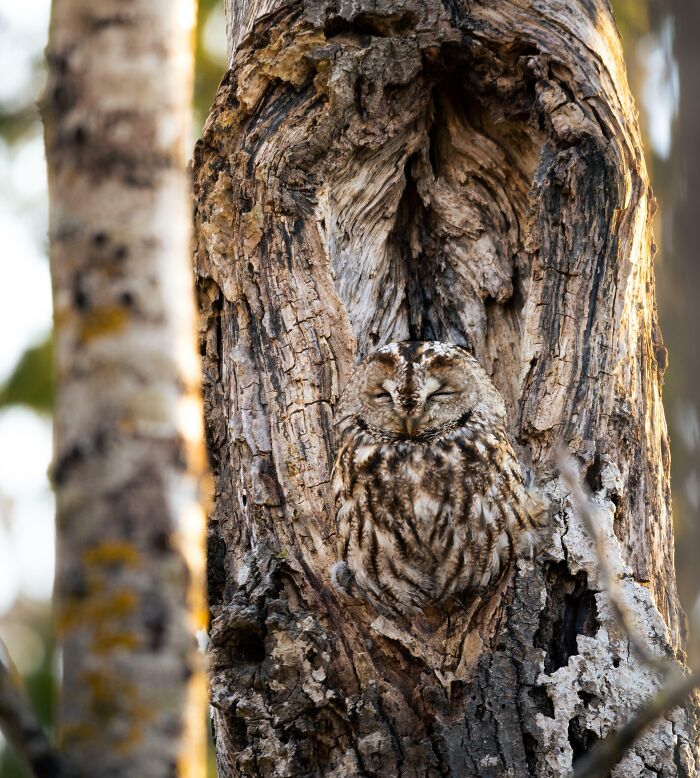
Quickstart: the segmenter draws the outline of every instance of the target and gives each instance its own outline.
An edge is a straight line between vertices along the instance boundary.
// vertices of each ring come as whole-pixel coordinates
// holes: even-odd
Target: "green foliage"
[[[207,25],[219,23],[223,26],[224,22],[222,14],[223,6],[223,0],[199,0],[198,21],[195,46],[195,75],[194,106],[195,122],[198,133],[202,128],[214,99],[219,84],[225,72],[226,62],[218,52],[213,51],[207,46],[206,35]],[[225,34],[222,28],[221,35]]]
[[[0,407],[15,404],[21,404],[43,413],[50,413],[53,407],[54,388],[53,383],[53,349],[50,335],[44,341],[27,349],[20,359],[11,375],[0,389]]]
[[[612,0],[613,13],[625,46],[629,44],[636,44],[640,37],[648,33],[650,29],[650,15],[649,3],[644,0]]]
[[[0,105],[0,137],[11,145],[20,143],[32,135],[38,120],[38,114],[36,106],[31,102],[14,109],[4,108]]]

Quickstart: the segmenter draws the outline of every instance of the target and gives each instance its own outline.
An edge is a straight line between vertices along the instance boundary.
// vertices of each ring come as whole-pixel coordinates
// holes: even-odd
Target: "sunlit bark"
[[[204,769],[205,680],[196,652],[195,629],[204,625],[203,588],[203,517],[198,498],[204,468],[190,264],[190,210],[185,160],[186,135],[189,128],[193,60],[191,49],[195,2],[55,0],[48,53],[49,77],[44,103],[50,198],[50,247],[54,297],[57,386],[53,475],[57,498],[58,553],[56,599],[63,672],[59,716],[59,741],[77,774],[95,776],[202,776]]]
[[[559,441],[575,456],[597,503],[612,570],[648,653],[682,658],[682,622],[674,576],[667,437],[659,389],[666,358],[656,319],[650,224],[653,205],[615,25],[605,0],[561,2],[343,2],[227,2],[232,68],[224,80],[195,158],[197,271],[199,277],[209,446],[218,484],[209,537],[212,688],[220,776],[565,776],[596,739],[618,726],[660,685],[659,676],[635,656],[611,612],[594,550],[555,467]],[[355,359],[382,343],[407,338],[431,338],[470,345],[507,400],[514,440],[552,502],[552,531],[533,566],[523,563],[478,621],[434,625],[434,634],[408,634],[366,607],[347,607],[334,597],[327,575],[336,553],[329,483],[332,410]],[[616,778],[696,774],[691,707],[663,717],[616,769]]]

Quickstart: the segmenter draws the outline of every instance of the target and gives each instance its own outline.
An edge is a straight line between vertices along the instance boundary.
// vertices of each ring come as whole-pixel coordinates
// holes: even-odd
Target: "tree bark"
[[[192,37],[196,6],[191,2],[55,0],[48,57],[50,71],[44,106],[49,175],[51,264],[54,292],[57,387],[53,476],[57,498],[58,556],[56,593],[58,629],[63,661],[58,740],[75,776],[203,776],[206,681],[196,653],[195,628],[205,626],[204,583],[204,522],[198,494],[205,463],[190,257],[189,196],[184,154],[191,113]]]
[[[242,2],[227,2],[231,61],[195,156],[196,268],[200,292],[208,443],[216,478],[216,499],[209,530],[212,690],[219,776],[564,776],[595,741],[621,724],[662,682],[635,654],[615,621],[592,545],[556,469],[556,448],[561,441],[576,458],[596,502],[613,572],[621,577],[622,597],[649,652],[682,660],[683,625],[674,576],[667,435],[659,391],[667,357],[657,324],[650,230],[653,203],[616,29],[607,2],[417,2]],[[552,504],[551,530],[533,565],[522,562],[481,619],[436,626],[434,634],[409,634],[364,606],[344,606],[330,588],[328,571],[336,556],[329,474],[333,458],[332,412],[354,361],[384,343],[410,338],[468,344],[506,398],[514,442]],[[616,777],[695,775],[694,707],[688,705],[661,719],[616,768]]]

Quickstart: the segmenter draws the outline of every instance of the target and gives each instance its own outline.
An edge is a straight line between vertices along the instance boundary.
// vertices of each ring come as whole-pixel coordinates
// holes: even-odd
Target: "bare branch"
[[[609,774],[610,770],[616,765],[639,736],[651,725],[683,702],[694,689],[700,686],[700,670],[696,670],[687,676],[679,676],[672,680],[638,710],[636,714],[620,728],[613,732],[595,746],[575,766],[573,778],[600,778]]]
[[[68,778],[69,773],[58,753],[51,743],[36,715],[30,702],[21,688],[13,668],[5,645],[0,640],[0,728],[17,755],[35,778]]]

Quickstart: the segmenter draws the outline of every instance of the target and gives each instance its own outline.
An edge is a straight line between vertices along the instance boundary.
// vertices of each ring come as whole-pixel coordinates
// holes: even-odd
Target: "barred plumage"
[[[464,348],[437,342],[406,342],[387,346],[373,353],[357,367],[336,409],[335,426],[337,449],[333,475],[340,559],[333,569],[334,584],[345,590],[356,587],[374,606],[408,616],[463,592],[483,592],[495,583],[514,557],[532,553],[534,531],[543,524],[546,514],[542,499],[524,482],[523,471],[507,435],[504,401],[483,369]]]

